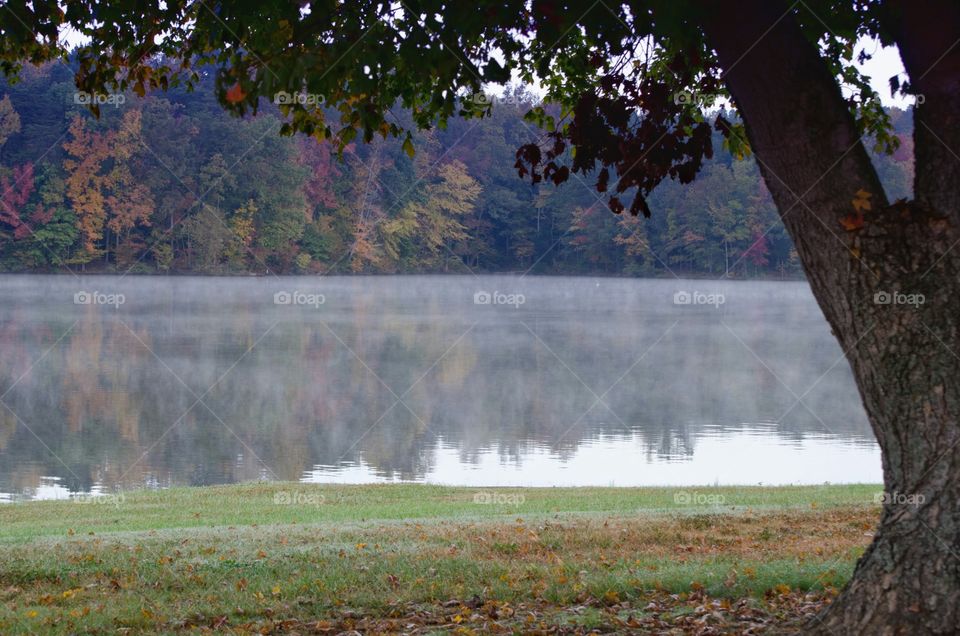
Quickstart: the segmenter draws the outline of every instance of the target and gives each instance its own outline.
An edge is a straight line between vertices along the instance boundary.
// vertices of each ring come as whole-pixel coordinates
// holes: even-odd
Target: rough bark
[[[960,20],[947,21],[957,8],[909,1],[891,6],[906,67],[924,100],[916,113],[916,201],[889,204],[837,84],[812,43],[807,42],[787,4],[763,0],[719,4],[704,20],[704,29],[725,70],[725,80],[744,118],[749,139],[784,223],[794,241],[813,292],[849,360],[870,422],[882,451],[886,499],[879,528],[843,593],[807,631],[834,634],[960,634],[960,339],[956,323],[960,312],[960,161],[946,145],[960,140],[959,46],[947,49],[960,35]],[[840,222],[855,212],[852,202],[860,189],[871,195],[861,228],[850,230]]]

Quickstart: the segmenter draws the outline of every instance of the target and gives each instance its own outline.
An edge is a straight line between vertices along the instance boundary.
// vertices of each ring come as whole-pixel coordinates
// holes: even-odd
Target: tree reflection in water
[[[51,477],[69,491],[150,485],[227,483],[261,478],[296,480],[320,467],[329,472],[361,464],[379,478],[421,480],[434,470],[438,445],[454,450],[465,471],[492,452],[508,464],[521,464],[532,451],[548,451],[554,463],[570,461],[586,443],[606,440],[636,448],[636,462],[682,461],[696,474],[698,442],[743,434],[797,444],[812,438],[873,448],[874,442],[846,364],[805,284],[525,277],[389,277],[253,279],[7,276],[0,279],[5,301],[0,311],[0,385],[7,408],[0,409],[0,493],[31,496]],[[683,286],[723,291],[727,301],[720,307],[674,305],[673,292]],[[86,288],[123,292],[127,301],[118,308],[73,304],[73,293]],[[326,301],[318,307],[273,304],[273,293],[284,289],[321,292]],[[473,292],[489,289],[526,296],[521,306],[474,305]],[[609,481],[639,484],[619,465]],[[776,475],[757,475],[756,481],[776,481]]]

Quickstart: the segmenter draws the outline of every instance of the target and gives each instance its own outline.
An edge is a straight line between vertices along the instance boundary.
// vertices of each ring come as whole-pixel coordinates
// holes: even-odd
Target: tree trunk
[[[960,227],[960,161],[946,145],[960,138],[960,85],[960,45],[947,51],[959,35],[960,21],[946,19],[957,8],[929,13],[936,3],[903,2],[911,8],[890,7],[903,49],[914,39],[923,43],[903,58],[916,90],[925,96],[916,113],[916,201],[889,204],[838,86],[814,45],[807,41],[788,5],[768,0],[749,0],[715,4],[702,26],[726,73],[724,79],[745,121],[748,136],[764,178],[796,247],[814,294],[851,365],[863,403],[882,452],[885,492],[880,527],[842,594],[807,630],[827,634],[960,634],[960,337],[957,326],[960,307]],[[867,201],[870,207],[858,220],[853,200]]]

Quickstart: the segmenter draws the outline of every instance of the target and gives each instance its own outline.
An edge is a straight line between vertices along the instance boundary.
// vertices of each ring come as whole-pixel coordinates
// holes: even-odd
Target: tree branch
[[[906,0],[893,0],[885,5],[884,24],[894,36],[913,90],[918,96],[914,115],[915,175],[914,192],[917,200],[960,223],[960,4],[947,0],[930,0],[922,2]]]

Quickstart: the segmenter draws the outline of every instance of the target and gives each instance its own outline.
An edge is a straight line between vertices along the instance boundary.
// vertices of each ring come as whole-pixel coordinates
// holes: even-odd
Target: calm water
[[[805,483],[881,481],[880,457],[847,365],[805,283],[514,277],[178,278],[2,276],[0,288],[0,499],[67,496],[71,493],[273,479],[325,482],[418,481],[474,485],[605,485]],[[675,303],[676,292],[691,292],[689,305]]]

